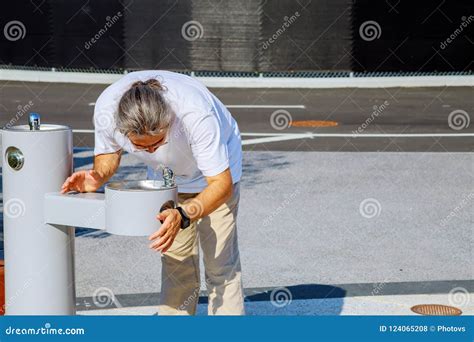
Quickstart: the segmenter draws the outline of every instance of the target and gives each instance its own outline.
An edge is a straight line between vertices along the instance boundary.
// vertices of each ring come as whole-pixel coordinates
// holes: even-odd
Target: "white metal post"
[[[36,127],[36,121],[33,126],[23,125],[2,130],[3,180],[5,273],[6,315],[75,315],[74,252],[74,228],[67,226],[55,226],[44,223],[44,197],[46,193],[59,190],[63,182],[72,172],[73,153],[72,148],[72,132],[69,127],[57,125],[43,125]]]

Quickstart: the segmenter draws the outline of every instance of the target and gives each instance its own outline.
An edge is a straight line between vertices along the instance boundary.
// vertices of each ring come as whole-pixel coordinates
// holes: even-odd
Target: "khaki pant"
[[[205,269],[205,281],[209,298],[208,315],[244,315],[244,309],[240,259],[237,238],[237,228],[236,223],[240,193],[238,182],[234,186],[233,196],[226,202],[209,215],[197,221],[187,228],[179,232],[172,246],[162,257],[162,289],[159,308],[159,315],[195,315],[200,289],[199,252],[199,243],[202,250]],[[178,200],[180,204],[198,194],[178,194]]]

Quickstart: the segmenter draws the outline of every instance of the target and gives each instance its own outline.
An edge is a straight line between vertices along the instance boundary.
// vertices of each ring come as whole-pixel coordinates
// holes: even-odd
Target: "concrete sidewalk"
[[[434,304],[453,305],[446,295],[394,295],[392,296],[368,296],[345,298],[313,299],[305,300],[296,300],[286,301],[277,304],[272,302],[246,302],[246,315],[418,315],[409,309],[417,304]],[[78,311],[78,315],[157,315],[157,306],[142,306],[140,307],[125,307],[110,309],[106,309],[86,310]],[[470,293],[466,298],[470,297],[470,301],[457,306],[462,310],[462,315],[474,315],[474,293]],[[206,304],[198,304],[197,315],[207,315],[207,308]]]

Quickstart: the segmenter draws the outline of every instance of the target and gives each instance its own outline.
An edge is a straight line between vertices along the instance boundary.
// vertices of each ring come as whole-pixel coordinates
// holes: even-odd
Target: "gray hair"
[[[146,81],[139,81],[132,84],[131,88],[124,93],[119,103],[116,121],[119,132],[127,136],[131,133],[137,135],[154,135],[169,127],[172,123],[174,116],[169,106],[163,97],[162,93],[165,89],[157,79],[150,79]]]

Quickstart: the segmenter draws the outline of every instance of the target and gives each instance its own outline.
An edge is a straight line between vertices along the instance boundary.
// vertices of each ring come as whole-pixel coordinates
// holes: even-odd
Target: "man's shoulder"
[[[187,75],[169,71],[161,70],[143,70],[141,71],[130,72],[111,84],[103,90],[96,102],[115,100],[120,99],[123,94],[127,91],[134,82],[141,81],[145,81],[151,79],[155,79],[162,83],[165,88],[172,88],[171,90],[182,87],[199,87],[202,83]]]

